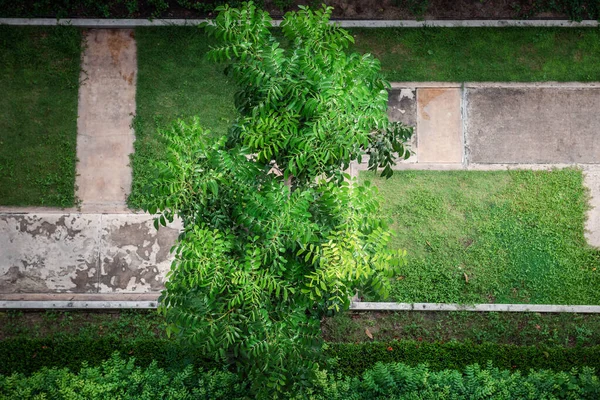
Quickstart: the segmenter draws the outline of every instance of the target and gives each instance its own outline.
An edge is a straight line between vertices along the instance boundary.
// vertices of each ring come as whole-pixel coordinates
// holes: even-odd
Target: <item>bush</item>
[[[573,369],[569,372],[531,371],[526,376],[518,372],[513,373],[488,366],[483,369],[476,364],[466,367],[462,372],[458,370],[447,370],[436,372],[423,365],[412,367],[399,363],[386,364],[378,363],[359,378],[352,378],[320,371],[313,387],[308,389],[293,388],[286,396],[291,399],[325,399],[330,400],[375,399],[438,399],[442,398],[463,399],[517,399],[521,398],[540,399],[597,399],[600,394],[600,381],[591,368]],[[28,377],[22,374],[0,377],[0,398],[103,399],[111,398],[134,399],[166,398],[171,399],[248,399],[248,384],[235,375],[226,371],[194,369],[190,365],[180,372],[166,371],[153,362],[147,367],[136,366],[133,358],[125,359],[116,354],[96,368],[84,365],[75,374],[67,369],[44,369]]]
[[[349,376],[358,376],[379,362],[391,363],[398,362],[413,366],[426,363],[433,372],[448,369],[462,369],[471,364],[486,365],[489,361],[496,368],[512,370],[546,369],[556,371],[567,371],[574,367],[581,368],[588,366],[600,372],[600,346],[566,348],[558,346],[552,347],[501,345],[493,343],[476,344],[467,342],[434,343],[414,341],[393,341],[388,343],[378,342],[357,344],[345,343],[333,343],[326,346],[325,356],[338,359],[330,370]],[[32,339],[6,339],[0,342],[0,374],[24,373],[31,374],[45,367],[59,367],[77,370],[84,361],[91,366],[98,366],[115,351],[134,357],[136,366],[147,367],[154,361],[159,367],[174,371],[182,371],[189,363],[198,368],[215,368],[217,364],[208,360],[188,346],[171,340],[159,339],[118,340],[114,338],[97,338],[72,340]]]
[[[560,346],[547,347],[502,345],[491,343],[476,344],[468,342],[459,342],[437,343],[414,341],[393,341],[387,343],[383,342],[363,343],[359,344],[339,343],[329,345],[328,356],[337,358],[336,370],[346,375],[358,376],[378,362],[400,362],[414,366],[421,364],[427,364],[432,370],[461,369],[469,365],[477,363],[484,366],[489,362],[495,367],[503,369],[513,370],[546,369],[556,371],[567,371],[574,367],[581,368],[587,366],[600,370],[600,346],[567,348]]]

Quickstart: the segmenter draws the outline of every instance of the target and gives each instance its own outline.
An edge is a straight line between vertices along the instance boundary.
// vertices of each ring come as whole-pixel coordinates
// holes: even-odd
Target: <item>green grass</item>
[[[74,204],[77,116],[77,104],[80,66],[81,32],[74,27],[12,27],[0,25],[0,85],[2,92],[0,98],[0,205],[36,205],[68,207]]]
[[[368,179],[378,186],[384,198],[384,211],[393,221],[393,228],[398,232],[390,246],[407,249],[408,264],[394,281],[391,296],[393,300],[403,302],[581,304],[600,304],[600,251],[587,247],[584,236],[584,226],[587,194],[583,186],[581,170],[567,169],[558,171],[512,171],[478,172],[452,171],[448,172],[424,171],[397,172],[387,181],[376,178],[369,172],[361,173],[361,179]]]
[[[234,87],[223,73],[224,67],[208,61],[204,56],[212,42],[201,29],[186,27],[166,27],[164,28],[137,28],[136,35],[138,54],[137,112],[134,123],[136,132],[135,153],[132,157],[133,177],[134,177],[132,191],[128,202],[131,207],[140,208],[145,201],[144,185],[152,178],[150,165],[152,161],[160,159],[163,155],[165,148],[158,131],[178,118],[187,119],[193,116],[199,116],[201,123],[216,135],[224,135],[234,119],[236,113],[233,102]]]
[[[360,52],[370,52],[381,60],[383,72],[390,81],[514,81],[523,82],[546,81],[600,81],[600,29],[520,28],[429,28],[415,29],[381,29],[356,29],[351,31],[356,41],[354,49]]]

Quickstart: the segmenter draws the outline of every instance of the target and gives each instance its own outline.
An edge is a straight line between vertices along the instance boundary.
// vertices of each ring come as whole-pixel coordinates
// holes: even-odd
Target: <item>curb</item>
[[[506,304],[477,304],[471,305],[436,303],[395,303],[373,302],[352,302],[348,311],[405,311],[448,312],[457,311],[480,312],[565,313],[592,314],[600,314],[600,306],[588,305]],[[129,309],[156,309],[158,305],[158,295],[148,295],[146,300],[127,300],[128,294],[122,294],[124,301],[110,300],[60,300],[58,296],[56,300],[26,300],[27,295],[21,295],[21,300],[0,300],[0,309],[26,309],[30,310],[51,309],[92,310]],[[85,298],[87,296],[82,294],[77,297]],[[87,295],[88,298],[94,298],[94,296]],[[113,295],[115,298],[120,295]]]
[[[398,28],[445,27],[449,28],[456,27],[489,27],[493,28],[516,27],[540,27],[587,28],[600,27],[599,22],[594,20],[586,20],[579,22],[575,22],[567,20],[427,20],[423,21],[407,20],[332,20],[331,24],[337,24],[344,28]],[[20,26],[43,26],[70,25],[85,28],[129,28],[155,26],[191,26],[210,21],[209,19],[84,19],[22,18],[0,18],[0,24]],[[272,20],[272,26],[279,26],[282,20]]]
[[[600,314],[600,306],[588,305],[550,305],[528,304],[477,304],[471,305],[455,304],[433,303],[394,303],[372,302],[351,302],[350,311],[460,311],[483,312],[526,312],[549,313],[575,313]]]

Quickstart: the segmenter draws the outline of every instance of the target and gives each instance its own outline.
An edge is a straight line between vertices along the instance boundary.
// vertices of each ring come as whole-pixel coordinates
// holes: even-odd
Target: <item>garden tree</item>
[[[281,27],[287,45],[283,48],[270,31],[271,21],[266,12],[257,10],[251,2],[238,9],[223,6],[213,24],[205,28],[223,42],[208,53],[213,60],[226,63],[238,86],[235,100],[239,116],[226,137],[215,138],[196,121],[179,121],[163,133],[168,147],[168,159],[157,164],[157,179],[151,184],[153,203],[146,208],[152,213],[161,210],[156,222],[163,225],[177,215],[183,219],[184,229],[175,248],[175,258],[159,303],[168,323],[168,332],[183,338],[250,379],[257,394],[282,392],[293,383],[310,379],[321,363],[320,318],[326,313],[345,309],[356,289],[381,296],[388,293],[388,279],[403,261],[403,254],[386,249],[391,233],[380,214],[380,201],[373,187],[348,182],[343,170],[367,153],[371,170],[381,168],[388,177],[395,158],[410,155],[403,145],[412,132],[409,128],[388,121],[386,110],[388,85],[382,78],[378,61],[370,55],[348,54],[344,52],[353,38],[345,31],[329,24],[330,8],[314,11],[307,8],[286,15]]]

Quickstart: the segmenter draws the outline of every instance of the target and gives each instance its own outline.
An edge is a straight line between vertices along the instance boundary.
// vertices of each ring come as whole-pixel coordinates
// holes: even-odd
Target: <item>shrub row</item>
[[[600,346],[582,347],[547,347],[500,345],[491,343],[477,344],[466,342],[435,343],[412,341],[396,341],[387,343],[378,342],[355,344],[343,343],[327,344],[326,355],[337,360],[333,363],[334,370],[349,376],[358,376],[378,362],[399,362],[413,366],[426,363],[432,370],[461,369],[473,364],[486,365],[489,361],[492,366],[502,369],[513,370],[546,369],[554,371],[567,371],[574,367],[592,367],[600,372]],[[136,365],[146,367],[154,361],[160,367],[172,370],[182,370],[190,364],[203,368],[212,368],[218,366],[213,362],[206,359],[189,347],[169,340],[159,339],[120,340],[116,338],[98,338],[94,340],[80,339],[8,339],[0,342],[0,374],[10,374],[14,372],[30,374],[44,367],[65,367],[76,371],[84,361],[93,366],[98,366],[115,351],[136,358]]]
[[[109,1],[99,0],[28,0],[22,1],[0,0],[0,17],[55,17],[59,18],[76,17],[115,18],[150,17],[167,17],[174,12],[180,16],[204,16],[213,11],[215,7],[227,3],[232,7],[239,6],[243,0],[113,0]],[[600,0],[521,0],[512,3],[516,17],[528,18],[538,13],[545,12],[555,12],[566,15],[569,19],[579,21],[583,19],[600,19]],[[407,10],[417,17],[421,17],[429,10],[430,0],[393,0],[396,5]],[[272,5],[282,10],[289,8],[298,3],[303,4],[307,3],[293,0],[271,0]],[[318,5],[326,1],[317,1],[311,0],[309,4]],[[266,0],[254,0],[257,5],[262,6]]]
[[[358,375],[370,368],[378,362],[400,362],[414,366],[425,363],[433,370],[454,369],[461,369],[469,365],[477,363],[484,366],[490,361],[494,367],[511,370],[546,369],[556,371],[567,371],[574,367],[581,367],[588,366],[600,371],[600,346],[582,347],[568,347],[557,346],[547,347],[504,345],[489,343],[476,344],[468,342],[455,342],[439,343],[412,341],[397,341],[387,343],[379,342],[352,344],[333,344],[328,351],[329,355],[338,359],[336,370],[351,376]]]
[[[451,370],[436,372],[422,365],[413,367],[398,363],[386,364],[378,363],[359,378],[353,378],[321,372],[311,388],[294,386],[285,397],[291,399],[376,399],[527,399],[597,399],[600,395],[600,381],[590,368],[585,368],[580,371],[574,369],[569,372],[531,371],[525,375],[495,368],[489,365],[483,369],[476,365],[466,367],[462,372]],[[0,376],[0,398],[103,399],[143,399],[158,398],[181,399],[249,399],[247,383],[234,374],[217,370],[205,371],[188,367],[179,372],[169,371],[159,368],[155,362],[146,367],[135,366],[133,359],[125,360],[116,353],[98,367],[83,366],[76,374],[66,369],[44,369],[28,377],[24,375]]]

